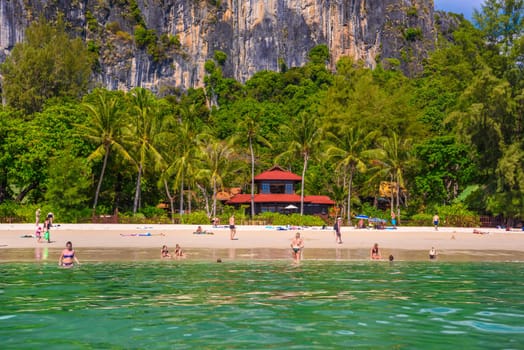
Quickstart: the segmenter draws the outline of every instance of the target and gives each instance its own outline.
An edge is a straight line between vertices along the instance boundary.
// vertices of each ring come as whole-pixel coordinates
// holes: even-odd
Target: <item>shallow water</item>
[[[410,349],[521,349],[524,342],[524,263],[374,262],[324,261],[304,261],[299,267],[286,261],[228,261],[220,264],[186,260],[187,261],[91,263],[70,269],[62,269],[51,263],[0,263],[0,338],[3,349],[34,349],[46,346],[55,349],[121,348],[130,349],[157,348],[190,349],[196,348],[301,349],[351,348]]]

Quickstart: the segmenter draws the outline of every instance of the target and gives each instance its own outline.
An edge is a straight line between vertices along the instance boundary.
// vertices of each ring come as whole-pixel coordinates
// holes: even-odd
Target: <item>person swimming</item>
[[[379,250],[378,243],[375,243],[373,247],[371,249],[370,254],[370,258],[373,260],[380,260],[381,258],[381,256]]]
[[[71,241],[66,242],[66,249],[63,250],[60,256],[58,263],[59,266],[64,267],[73,267],[75,263],[79,265],[81,264],[75,255],[75,251],[73,250]]]

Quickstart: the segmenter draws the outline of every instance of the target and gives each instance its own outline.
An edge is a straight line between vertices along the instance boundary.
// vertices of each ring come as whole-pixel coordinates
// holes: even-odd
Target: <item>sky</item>
[[[449,12],[460,13],[464,14],[465,17],[470,20],[472,19],[473,11],[475,9],[480,10],[481,5],[485,2],[482,0],[434,0],[436,10],[443,10]]]

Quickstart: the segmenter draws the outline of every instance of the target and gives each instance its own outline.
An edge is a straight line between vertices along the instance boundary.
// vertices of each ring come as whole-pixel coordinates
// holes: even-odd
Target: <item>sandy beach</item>
[[[480,229],[487,234],[473,234],[473,228],[461,228],[441,227],[437,232],[431,227],[400,227],[395,230],[372,230],[343,227],[342,232],[343,244],[336,244],[332,229],[310,228],[279,230],[275,227],[253,226],[237,226],[237,240],[230,240],[229,229],[224,226],[217,228],[203,225],[202,229],[213,234],[194,234],[196,225],[138,225],[92,224],[59,224],[51,230],[51,243],[38,243],[36,239],[23,236],[34,235],[34,224],[1,224],[0,229],[0,261],[23,260],[32,260],[44,248],[49,255],[57,254],[64,246],[66,241],[72,241],[76,250],[86,258],[94,260],[109,260],[113,259],[134,260],[157,258],[160,247],[165,244],[172,249],[177,243],[181,245],[190,257],[203,259],[220,257],[233,258],[289,258],[290,240],[298,229],[305,242],[305,254],[310,258],[335,259],[364,259],[368,257],[370,247],[377,242],[385,259],[392,253],[397,259],[416,260],[427,260],[427,251],[433,246],[438,249],[439,257],[444,259],[464,261],[473,260],[524,260],[524,232],[515,230],[509,232],[501,229]]]

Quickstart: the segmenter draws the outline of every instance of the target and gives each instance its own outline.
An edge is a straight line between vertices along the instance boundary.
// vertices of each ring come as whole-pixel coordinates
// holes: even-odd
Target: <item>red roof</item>
[[[255,203],[300,203],[300,196],[296,194],[256,194],[254,199]],[[327,196],[304,196],[304,203],[319,204],[332,205],[336,203]],[[227,204],[249,204],[251,201],[251,194],[237,194],[228,201]]]
[[[289,171],[287,171],[277,166],[274,166],[274,167],[256,176],[255,176],[254,180],[256,181],[267,180],[274,180],[301,181],[301,177]]]
[[[314,195],[312,196],[305,196],[304,201],[310,202],[314,204],[320,204],[333,205],[336,203],[327,196],[321,195]]]

